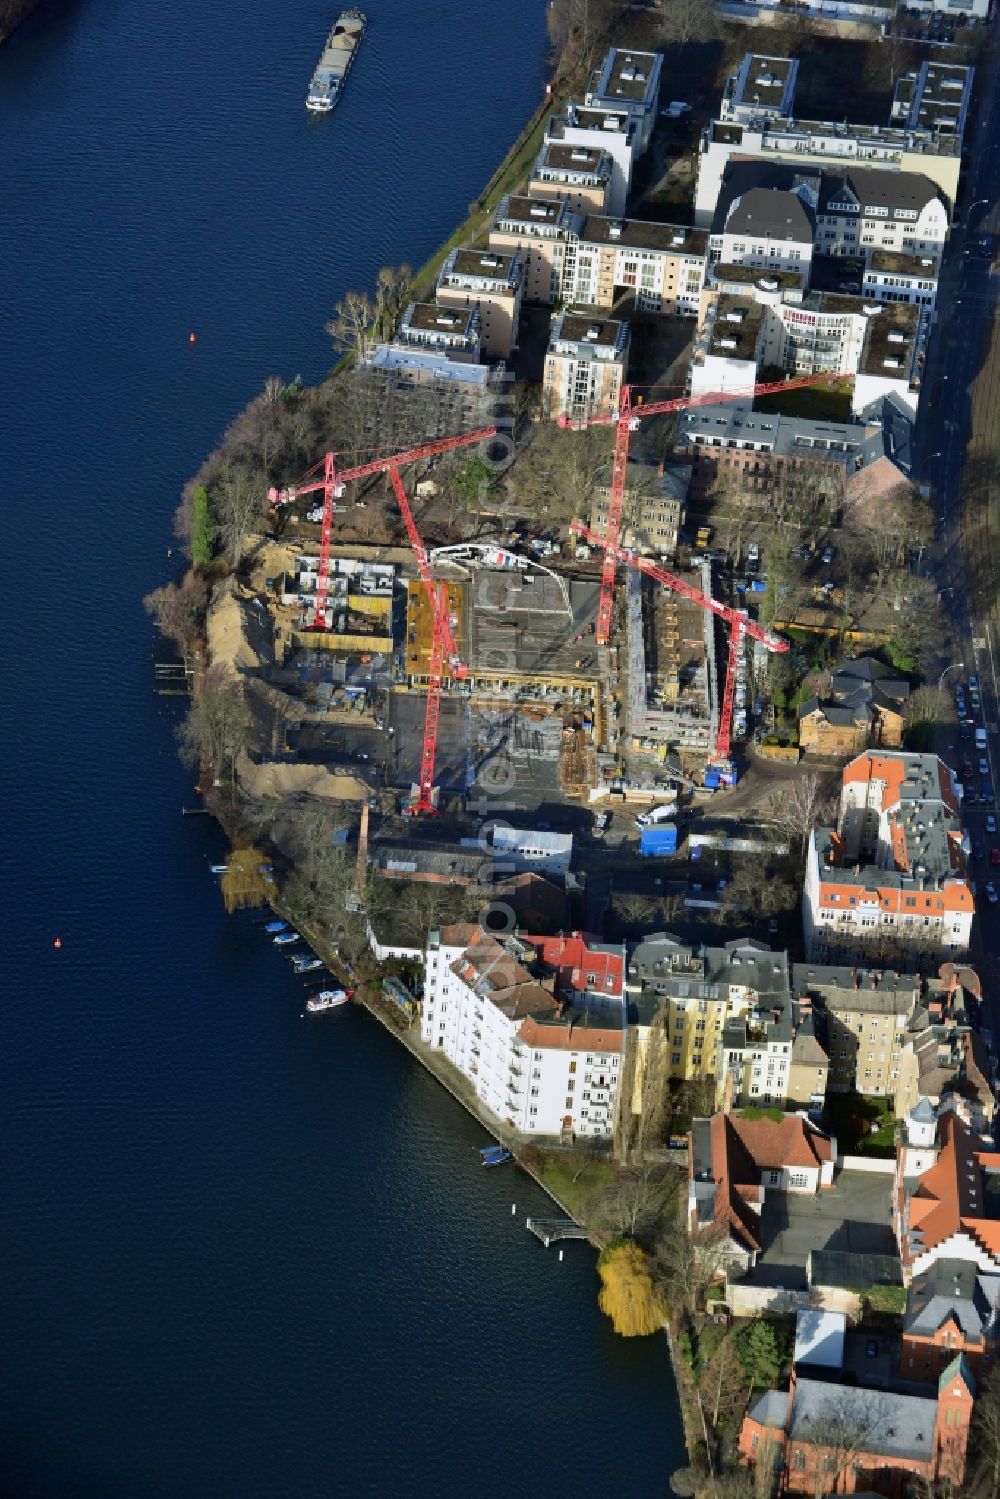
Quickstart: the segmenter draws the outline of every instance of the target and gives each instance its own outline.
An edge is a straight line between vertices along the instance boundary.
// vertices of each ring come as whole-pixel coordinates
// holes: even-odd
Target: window
[[[566,1098],[565,1107],[567,1110],[571,1110],[574,1102],[573,1098],[571,1096]]]
[[[569,1067],[569,1074],[572,1075],[576,1073],[577,1067],[577,1063],[575,1060],[570,1062]]]

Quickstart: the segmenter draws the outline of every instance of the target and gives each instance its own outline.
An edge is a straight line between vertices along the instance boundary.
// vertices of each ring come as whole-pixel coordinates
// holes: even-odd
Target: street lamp
[[[953,670],[964,670],[964,661],[958,663],[954,663],[945,668],[940,675],[938,685],[939,693],[943,687],[944,680],[948,673]]]

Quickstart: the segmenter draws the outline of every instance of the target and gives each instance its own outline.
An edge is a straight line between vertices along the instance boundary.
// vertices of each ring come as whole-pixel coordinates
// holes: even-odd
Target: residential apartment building
[[[734,941],[720,948],[693,947],[668,934],[659,932],[644,939],[629,952],[626,983],[630,1024],[644,1031],[657,1022],[665,1027],[669,1076],[681,1082],[718,1077],[722,1063],[723,1032],[729,1019],[788,1001],[788,954],[777,953],[752,940]],[[781,1084],[787,1084],[791,1042],[781,1059]]]
[[[812,962],[893,960],[909,955],[918,969],[967,952],[974,909],[973,889],[968,875],[955,774],[935,756],[870,750],[853,760],[843,771],[840,814],[836,830],[816,829],[810,836],[803,892],[803,920],[807,954]]]
[[[642,552],[671,558],[676,552],[691,472],[690,465],[652,465],[630,457],[627,468],[621,544]],[[591,530],[602,534],[606,528],[610,498],[610,477],[605,477],[596,483],[590,521]]]
[[[507,195],[500,201],[491,224],[488,241],[490,250],[518,254],[523,266],[522,299],[530,303],[550,304],[560,300],[565,248],[570,235],[577,232],[581,221],[568,205],[556,197],[544,198],[521,195]]]
[[[443,356],[456,363],[479,363],[481,348],[481,320],[475,307],[457,308],[442,306],[437,303],[411,303],[403,313],[395,342]]]
[[[688,1231],[692,1234],[711,1229],[723,1236],[730,1269],[744,1272],[754,1266],[763,1246],[761,1215],[767,1194],[777,1192],[812,1195],[832,1185],[837,1142],[798,1115],[788,1115],[780,1121],[749,1119],[721,1110],[709,1119],[694,1119],[688,1138]]]
[[[752,297],[721,294],[715,297],[696,336],[690,374],[692,396],[722,393],[752,401],[759,368],[763,361],[765,332],[765,308]]]
[[[588,215],[575,233],[568,235],[562,262],[561,295],[567,302],[610,308],[622,297],[631,293],[637,311],[693,316],[699,312],[705,277],[707,236],[704,231],[662,223]]]
[[[994,1180],[1000,1161],[991,1140],[978,1135],[954,1107],[942,1107],[935,1123],[930,1128],[914,1114],[907,1119],[905,1137],[898,1146],[894,1196],[894,1229],[899,1247],[904,1284],[908,1286],[942,1260],[961,1260],[974,1266],[981,1275],[1000,1275],[1000,1221],[993,1214],[987,1194],[987,1176]]]
[[[584,97],[587,107],[623,112],[635,126],[635,155],[642,155],[648,147],[655,122],[659,97],[663,57],[660,52],[644,52],[611,47],[599,68],[592,75]]]
[[[523,268],[518,254],[484,250],[457,249],[450,252],[444,263],[437,285],[436,302],[438,306],[463,312],[473,311],[478,319],[482,357],[490,360],[507,359],[516,343],[523,286]]]
[[[948,205],[956,200],[961,166],[962,134],[967,112],[972,70],[957,69],[954,75],[927,75],[923,84],[909,76],[898,85],[890,122],[883,126],[834,121],[813,121],[796,118],[794,95],[798,64],[796,59],[758,57],[749,53],[726,85],[718,118],[708,125],[701,137],[695,200],[695,224],[704,227],[712,222],[723,190],[723,178],[734,158],[752,158],[764,165],[784,165],[798,173],[872,167],[888,173],[917,173],[932,180]]]
[[[964,131],[971,99],[975,68],[940,60],[936,57],[922,63],[918,70],[906,73],[896,81],[889,124],[912,129],[923,129],[961,137]]]
[[[544,410],[550,417],[567,416],[573,420],[599,414],[616,414],[627,369],[630,338],[627,323],[565,311],[554,321],[545,358],[542,397]]]
[[[640,153],[638,145],[641,123],[625,109],[615,106],[568,103],[563,114],[551,117],[546,127],[545,142],[573,147],[606,152],[611,161],[611,176],[604,211],[618,217],[624,214],[631,183],[634,160]]]
[[[798,709],[800,748],[805,752],[833,756],[848,754],[856,755],[869,746],[897,749],[902,745],[906,706],[910,693],[909,683],[896,677],[872,657],[842,661],[831,669],[829,692],[806,699]]]
[[[500,940],[471,925],[455,925],[430,933],[425,958],[425,983],[420,1022],[423,1041],[443,1053],[472,1084],[479,1099],[506,1126],[526,1134],[563,1138],[609,1136],[614,1128],[625,1031],[621,992],[621,956],[598,948],[592,955],[585,940],[567,965],[561,952],[550,965],[545,956],[549,939],[508,937]],[[586,1004],[590,971],[600,988],[600,1005]],[[568,965],[571,975],[568,993],[564,970]]]
[[[801,271],[807,283],[815,236],[815,193],[805,181],[796,190],[767,186],[751,186],[731,198],[713,224],[710,239],[711,259],[725,264],[751,267],[765,271]]]
[[[748,1105],[818,1107],[825,1101],[829,1064],[826,1048],[817,1035],[811,1000],[793,1001],[789,993],[775,993],[763,997],[742,1016],[728,1020],[723,1031],[721,1065],[717,1079],[716,1106],[726,1109]]]
[[[528,185],[528,196],[564,202],[575,214],[603,214],[607,208],[613,172],[612,158],[607,151],[591,146],[577,146],[549,140],[544,143],[534,163]]]
[[[964,1480],[969,1429],[976,1386],[971,1372],[960,1354],[942,1372],[933,1398],[803,1377],[793,1370],[788,1391],[770,1390],[754,1399],[743,1420],[737,1449],[748,1463],[767,1455],[782,1474],[782,1489],[785,1494],[810,1496],[830,1491],[830,1475],[836,1472],[835,1487],[840,1494],[880,1494],[889,1499],[904,1499],[915,1479],[932,1488],[940,1482],[958,1489]]]
[[[938,260],[948,236],[951,205],[935,182],[921,173],[892,171],[870,167],[822,172],[815,223],[817,252],[828,255],[870,258],[877,250]]]
[[[681,411],[673,453],[692,465],[690,496],[699,497],[727,484],[730,500],[753,499],[807,484],[811,491],[833,500],[873,498],[907,479],[910,416],[885,401],[876,424],[820,422],[772,413],[755,412],[749,400]]]
[[[793,108],[799,65],[798,59],[752,53],[745,53],[736,72],[726,80],[720,106],[720,118],[727,123],[751,124],[763,115],[790,115]]]
[[[917,975],[870,969],[802,964],[794,966],[792,978],[795,992],[810,997],[822,1018],[829,1059],[828,1089],[832,1092],[851,1092],[893,1098],[902,1072],[903,1051],[909,1026],[921,996],[921,980]]]
[[[888,250],[875,250],[870,256],[863,272],[861,294],[863,298],[886,302],[903,302],[932,311],[935,304],[940,265],[940,257],[935,255],[915,255]]]

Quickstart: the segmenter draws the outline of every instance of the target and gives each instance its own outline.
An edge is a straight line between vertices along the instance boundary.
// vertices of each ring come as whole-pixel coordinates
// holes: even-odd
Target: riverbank
[[[7,40],[17,27],[37,8],[41,0],[0,0],[0,45]]]

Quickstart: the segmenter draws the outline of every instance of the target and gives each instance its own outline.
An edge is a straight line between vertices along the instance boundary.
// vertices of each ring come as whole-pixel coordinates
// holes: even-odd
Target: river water
[[[522,1224],[544,1201],[522,1176],[477,1167],[478,1129],[368,1015],[352,1012],[303,1021],[301,988],[250,920],[226,920],[207,870],[221,843],[209,820],[178,815],[191,787],[173,752],[174,701],[153,695],[155,643],[140,597],[170,572],[171,518],[180,487],[229,420],[271,373],[317,379],[331,359],[321,325],[346,288],[369,286],[380,263],[421,260],[451,230],[536,102],[542,85],[543,9],[540,0],[380,0],[340,110],[318,121],[303,110],[304,87],[335,8],[318,0],[48,0],[0,52],[0,446],[7,543],[1,597],[5,711],[0,769],[7,882],[3,944],[0,1337],[0,1493],[7,1499],[300,1499],[381,1495],[659,1494],[681,1451],[675,1396],[661,1340],[617,1341],[596,1309],[593,1255],[582,1245],[545,1253]]]

